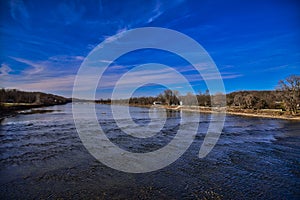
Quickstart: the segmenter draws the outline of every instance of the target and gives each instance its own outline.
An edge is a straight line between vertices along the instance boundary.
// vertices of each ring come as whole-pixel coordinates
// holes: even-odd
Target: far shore
[[[37,110],[25,112],[24,111],[37,108],[47,107],[57,105],[65,104],[66,103],[49,104],[45,104],[27,103],[2,103],[1,107],[0,118],[0,122],[4,119],[8,117],[11,117],[20,114],[30,114],[43,113],[50,112],[53,110],[42,111],[44,110]]]
[[[188,112],[212,113],[225,113],[231,115],[235,115],[248,117],[265,118],[281,119],[288,120],[299,120],[300,122],[300,115],[299,113],[295,116],[287,114],[287,113],[288,112],[277,109],[260,109],[256,110],[248,109],[240,109],[229,107],[215,107],[193,106],[178,106],[156,105],[144,105],[130,104],[129,106],[139,107],[143,107],[148,108],[153,107],[162,108],[170,110],[180,110]]]
[[[205,107],[207,108],[202,107],[194,108],[190,108],[187,106],[180,106],[176,107],[170,106],[165,106],[166,109],[177,110],[187,111],[191,112],[210,113],[225,113],[230,115],[234,115],[250,117],[269,118],[279,119],[292,120],[300,120],[300,115],[296,116],[288,115],[285,112],[281,111],[273,111],[272,109],[268,110],[269,109],[260,110],[240,109],[237,110],[232,108],[224,108],[226,107],[218,108],[213,108]]]

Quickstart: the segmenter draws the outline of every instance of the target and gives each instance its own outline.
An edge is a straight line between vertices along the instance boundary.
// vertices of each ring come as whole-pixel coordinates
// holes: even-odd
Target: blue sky
[[[1,44],[0,57],[0,87],[15,88],[32,91],[42,91],[67,96],[71,96],[74,78],[82,62],[92,49],[109,37],[121,32],[140,27],[160,27],[172,29],[183,33],[194,39],[205,48],[216,64],[223,78],[226,91],[230,92],[238,90],[269,90],[275,88],[279,80],[291,74],[299,74],[300,64],[300,4],[297,0],[267,1],[209,1],[186,1],[182,0],[166,1],[157,0],[153,1],[115,1],[111,0],[77,1],[31,1],[14,0],[10,1],[1,1],[0,12],[0,40]],[[136,52],[132,52],[117,59],[106,73],[106,77],[99,85],[98,97],[108,97],[113,87],[112,80],[117,78],[133,67],[144,63],[155,62],[171,66],[178,70],[191,81],[195,91],[205,91],[206,85],[199,75],[188,71],[189,63],[167,52],[151,50],[142,50]],[[138,89],[137,95],[155,95],[164,89],[160,86],[154,85]]]

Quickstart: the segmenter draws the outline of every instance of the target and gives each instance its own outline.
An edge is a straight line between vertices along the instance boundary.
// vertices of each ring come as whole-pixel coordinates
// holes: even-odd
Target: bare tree
[[[203,93],[200,91],[199,90],[199,95],[197,95],[197,99],[199,107],[200,106],[211,106],[211,98],[210,93],[208,89],[206,89],[205,93]]]
[[[221,107],[226,106],[226,95],[220,92],[218,92],[212,96],[212,106],[216,106]]]
[[[185,95],[187,96],[183,96],[183,104],[186,105],[192,106],[193,105],[198,105],[197,98],[193,93],[189,92]]]
[[[244,102],[243,97],[241,94],[237,94],[234,96],[233,105],[235,106],[239,106],[239,107],[243,106],[243,100]]]
[[[170,105],[172,100],[172,94],[173,96],[172,90],[168,89],[166,90],[164,90],[163,95],[163,97],[165,101],[167,104],[168,105]]]
[[[298,75],[291,75],[284,80],[280,80],[278,84],[278,89],[283,92],[282,93],[283,102],[286,109],[287,110],[291,112],[294,116],[297,112],[297,109],[300,103],[300,76]]]
[[[162,95],[161,95],[167,105],[178,105],[179,103],[178,96],[179,98],[179,92],[176,90],[172,90],[168,89],[164,91]]]
[[[258,100],[254,95],[250,94],[249,94],[245,96],[245,100],[246,106],[247,108],[252,109],[258,101]]]

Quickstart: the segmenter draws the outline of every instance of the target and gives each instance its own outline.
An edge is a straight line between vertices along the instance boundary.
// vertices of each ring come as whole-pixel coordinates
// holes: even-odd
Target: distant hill
[[[56,95],[39,92],[29,92],[21,91],[14,89],[0,89],[0,102],[3,103],[14,103],[16,104],[21,103],[25,103],[39,105],[44,105],[46,106],[51,105],[64,104],[72,101],[71,100],[71,99]]]
[[[0,89],[0,119],[4,118],[2,117],[13,115],[17,113],[18,111],[33,108],[56,105],[65,104],[71,102],[71,98],[66,98],[61,96],[39,92],[29,92],[21,91],[14,89]]]

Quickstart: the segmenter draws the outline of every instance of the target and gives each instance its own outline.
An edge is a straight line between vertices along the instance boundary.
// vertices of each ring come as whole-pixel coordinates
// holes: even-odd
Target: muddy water
[[[249,118],[236,116],[227,116],[221,137],[212,152],[203,159],[197,157],[211,117],[209,114],[201,114],[199,130],[194,141],[188,150],[174,163],[160,170],[144,174],[133,174],[117,171],[106,166],[90,155],[83,145],[77,134],[72,116],[71,104],[44,108],[56,111],[42,114],[20,115],[5,119],[0,126],[0,199],[7,199],[104,199],[300,199],[300,122],[272,119]],[[165,125],[159,133],[153,137],[144,139],[135,139],[123,133],[115,123],[108,105],[96,105],[99,123],[111,141],[128,151],[137,152],[149,152],[160,148],[169,143],[175,135],[179,125],[181,116],[180,112],[169,112]],[[148,109],[131,107],[131,114],[137,124],[144,125],[149,123]],[[192,122],[197,115],[192,113],[188,116]],[[82,104],[83,109],[86,104]]]

